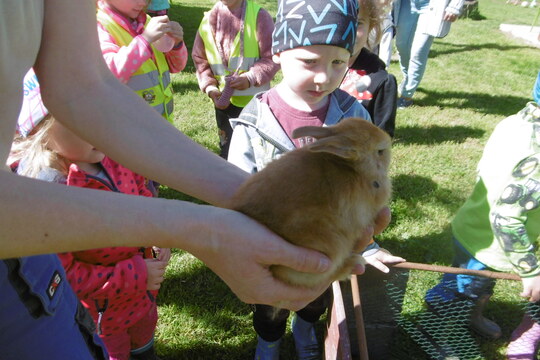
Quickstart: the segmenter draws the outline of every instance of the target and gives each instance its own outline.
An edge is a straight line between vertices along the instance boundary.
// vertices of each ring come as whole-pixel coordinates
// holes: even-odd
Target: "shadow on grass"
[[[193,75],[193,81],[181,81],[183,82],[173,81],[172,84],[173,92],[180,95],[195,92],[195,93],[199,93],[200,92],[200,96],[204,96],[204,93],[201,92],[200,91],[195,75]]]
[[[478,113],[498,115],[502,118],[508,116],[517,112],[523,108],[529,99],[517,96],[513,96],[508,94],[504,95],[494,95],[486,93],[475,93],[460,91],[435,91],[421,88],[417,91],[426,95],[424,97],[415,101],[415,105],[422,106],[437,106],[442,109],[445,108],[470,109]]]
[[[184,326],[182,328],[188,333],[181,344],[169,344],[166,339],[157,341],[157,351],[163,359],[182,359],[191,360],[198,359],[205,360],[210,359],[233,360],[253,359],[254,350],[256,345],[256,334],[251,325],[251,306],[240,301],[220,278],[202,263],[200,263],[167,276],[165,281],[162,285],[158,299],[159,306],[172,306],[180,316],[189,318],[191,323],[195,323],[197,328],[205,329],[200,337],[194,336],[192,332]],[[284,338],[280,348],[284,359],[289,359],[294,352],[294,344],[289,333]],[[324,319],[317,324],[318,334],[324,334]],[[182,333],[175,334],[175,336],[182,337]],[[191,329],[196,333],[201,330]]]
[[[498,52],[507,51],[514,51],[518,49],[533,48],[535,46],[519,45],[503,45],[496,43],[474,44],[461,44],[446,42],[437,43],[437,48],[434,48],[430,51],[429,56],[430,58],[434,58],[438,56],[463,52],[466,52],[474,56],[474,52],[478,51],[487,50],[494,50]]]
[[[253,360],[253,351],[249,352],[246,349],[246,345],[245,343],[235,346],[227,346],[225,349],[223,345],[209,342],[195,342],[185,347],[177,349],[173,349],[163,344],[156,344],[157,352],[162,360],[207,360],[211,359],[232,360]],[[250,344],[250,348],[254,349],[256,344],[255,340]],[[223,354],[236,354],[234,355],[225,355]]]
[[[484,130],[459,125],[455,126],[444,126],[437,125],[428,127],[422,126],[402,126],[397,129],[394,142],[402,144],[433,145],[446,142],[463,143],[469,138],[481,138],[485,132]]]
[[[403,203],[402,208],[395,210],[403,210],[403,214],[412,217],[423,214],[418,212],[417,208],[422,203],[435,203],[446,208],[450,211],[456,211],[456,204],[460,205],[463,200],[462,196],[454,191],[440,187],[435,181],[428,177],[417,175],[401,174],[396,176],[392,177],[393,197],[393,203]]]

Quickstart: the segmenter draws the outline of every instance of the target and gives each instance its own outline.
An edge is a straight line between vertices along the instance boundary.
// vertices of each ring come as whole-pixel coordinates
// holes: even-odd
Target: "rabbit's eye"
[[[381,156],[384,154],[384,150],[378,150],[378,155]]]
[[[373,185],[375,188],[379,188],[380,186],[380,185],[376,180],[375,182],[374,180]]]

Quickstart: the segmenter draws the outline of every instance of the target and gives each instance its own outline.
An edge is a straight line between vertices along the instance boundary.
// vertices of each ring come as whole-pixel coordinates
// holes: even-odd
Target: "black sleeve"
[[[388,133],[392,138],[394,135],[397,104],[397,84],[395,76],[386,72],[386,70],[380,70],[369,75],[371,79],[371,84],[367,90],[372,93],[372,100],[363,100],[362,104],[369,112],[374,124]]]
[[[363,48],[351,68],[357,70],[364,70],[371,79],[371,84],[367,89],[372,95],[372,100],[363,100],[362,104],[368,111],[374,124],[385,131],[391,136],[394,137],[395,122],[397,106],[397,84],[395,76],[387,72],[385,68],[385,63],[375,54],[364,48]]]

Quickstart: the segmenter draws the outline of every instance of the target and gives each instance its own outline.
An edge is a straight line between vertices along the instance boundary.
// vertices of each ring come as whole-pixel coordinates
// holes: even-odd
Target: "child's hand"
[[[177,45],[184,40],[184,34],[182,26],[177,22],[173,21],[170,21],[169,26],[170,24],[170,30],[168,33],[170,36],[174,38],[175,42],[175,46]]]
[[[239,75],[232,79],[230,83],[230,86],[234,89],[240,90],[244,90],[250,87],[250,83],[247,77],[245,76]]]
[[[528,298],[530,302],[538,302],[540,299],[540,275],[536,275],[538,276],[527,278],[522,278],[522,282],[523,290],[520,295],[521,297]]]
[[[141,34],[149,43],[153,43],[162,37],[162,36],[171,31],[171,27],[169,19],[167,15],[152,17],[146,26],[142,34]]]
[[[397,256],[393,256],[391,253],[384,249],[380,248],[379,251],[367,256],[364,256],[364,258],[368,264],[376,268],[384,273],[389,273],[389,268],[384,264],[394,264],[406,261],[406,260],[402,258]]]
[[[455,22],[453,21],[457,20],[458,16],[449,12],[445,12],[443,19],[444,21]]]
[[[164,262],[168,263],[171,257],[171,249],[169,248],[161,248],[154,246],[152,248],[155,254],[157,260],[162,261],[166,261]]]
[[[161,261],[157,259],[144,259],[147,266],[147,290],[159,290],[160,286],[164,279],[164,275],[167,262],[165,261]]]

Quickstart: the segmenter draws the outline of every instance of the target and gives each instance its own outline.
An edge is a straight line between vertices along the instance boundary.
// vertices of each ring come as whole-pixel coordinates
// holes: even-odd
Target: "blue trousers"
[[[417,26],[420,14],[414,9],[411,9],[410,1],[406,0],[402,0],[398,14],[395,14],[398,18],[396,29],[395,43],[399,54],[400,66],[403,75],[403,79],[398,88],[402,97],[412,98],[423,77],[426,67],[430,50],[433,42],[433,37],[422,33],[421,31],[417,31]]]

